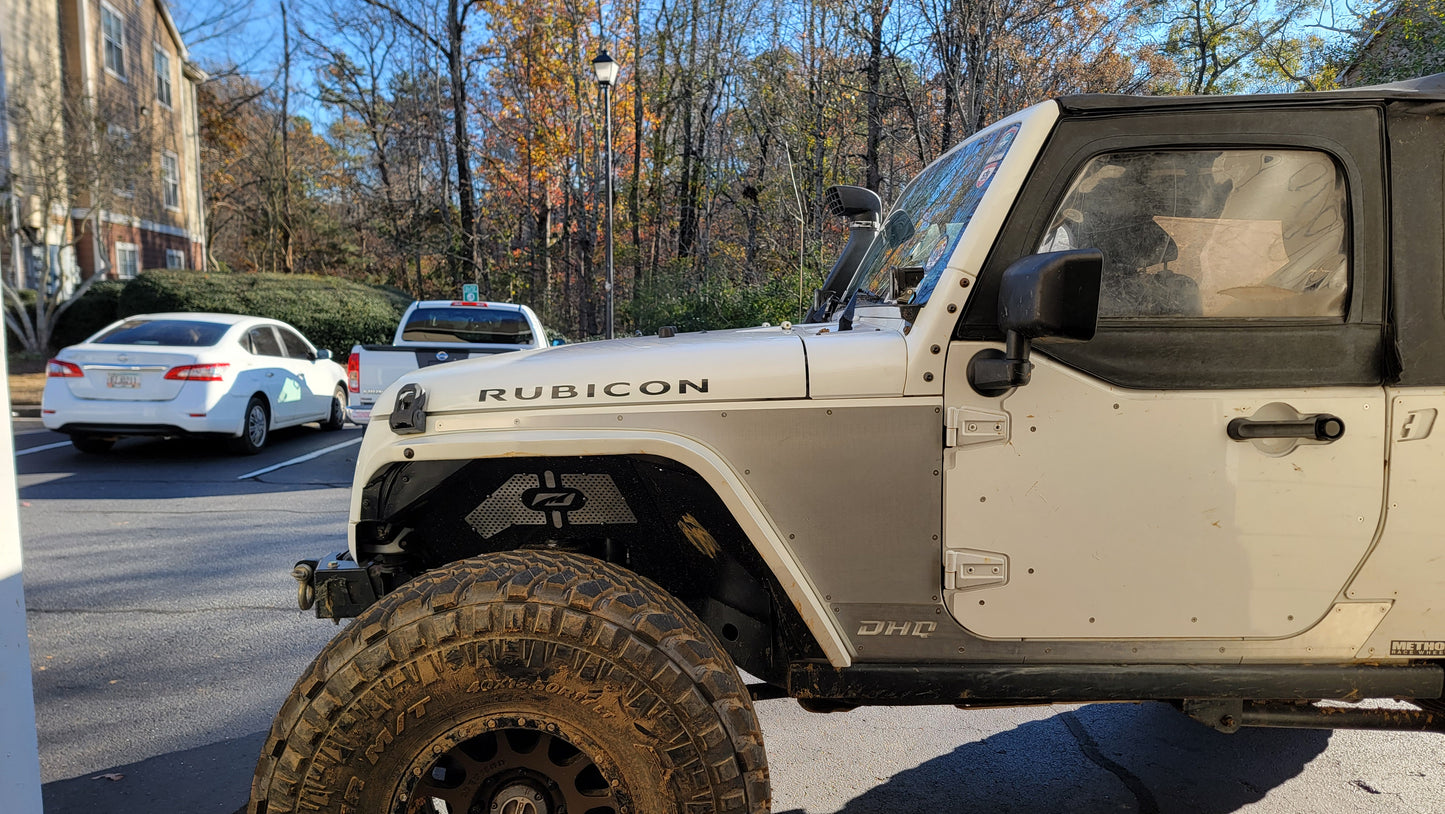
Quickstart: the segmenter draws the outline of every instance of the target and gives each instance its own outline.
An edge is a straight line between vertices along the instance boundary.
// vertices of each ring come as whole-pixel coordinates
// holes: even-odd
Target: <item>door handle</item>
[[[1235,441],[1247,441],[1259,439],[1278,439],[1291,438],[1308,439],[1328,443],[1339,439],[1344,434],[1345,426],[1341,418],[1328,414],[1315,414],[1292,420],[1258,420],[1247,418],[1236,418],[1230,421],[1227,427],[1228,436]]]

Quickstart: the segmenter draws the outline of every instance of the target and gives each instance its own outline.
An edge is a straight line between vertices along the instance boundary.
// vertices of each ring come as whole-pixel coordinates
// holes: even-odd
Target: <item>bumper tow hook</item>
[[[315,592],[313,580],[316,568],[316,563],[312,561],[303,561],[296,564],[292,572],[292,577],[298,581],[297,599],[300,610],[305,611],[313,607],[315,600]]]

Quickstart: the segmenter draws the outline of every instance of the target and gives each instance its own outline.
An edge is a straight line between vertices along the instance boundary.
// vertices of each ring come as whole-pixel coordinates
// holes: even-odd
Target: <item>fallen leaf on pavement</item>
[[[92,778],[94,780],[103,779],[111,781],[118,781],[123,779],[124,775],[120,773],[107,773],[99,775]]]

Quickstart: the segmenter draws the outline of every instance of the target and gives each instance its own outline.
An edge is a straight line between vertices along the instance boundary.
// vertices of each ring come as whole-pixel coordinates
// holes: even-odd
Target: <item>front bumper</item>
[[[302,560],[293,567],[292,576],[297,582],[298,604],[301,610],[315,609],[316,617],[338,620],[357,616],[383,596],[409,579],[411,575],[392,565],[373,561],[361,564],[356,563],[349,552],[343,551],[315,560]]]

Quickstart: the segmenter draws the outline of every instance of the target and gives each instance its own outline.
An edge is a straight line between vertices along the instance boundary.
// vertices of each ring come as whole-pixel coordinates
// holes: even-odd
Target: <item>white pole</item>
[[[612,115],[610,100],[611,82],[603,85],[605,114],[606,192],[606,289],[607,305],[606,338],[613,339],[615,335],[615,309],[614,214],[613,166]]]
[[[0,466],[0,800],[4,800],[4,810],[16,814],[42,814],[42,804],[35,711],[22,584],[22,560],[9,393],[7,387],[0,396],[3,417],[0,421],[0,459],[9,462]],[[0,356],[0,373],[8,373],[8,363]],[[0,350],[4,350],[3,331],[0,331]]]

